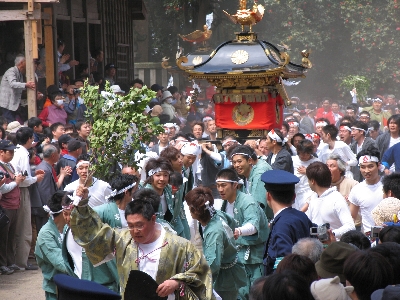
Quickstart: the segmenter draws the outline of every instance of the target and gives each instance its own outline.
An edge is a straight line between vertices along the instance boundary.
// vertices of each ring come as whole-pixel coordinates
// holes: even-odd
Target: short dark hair
[[[386,195],[389,191],[391,191],[395,198],[400,199],[400,173],[393,173],[389,175],[383,177],[382,183],[383,187],[383,191],[385,192]]]
[[[57,127],[63,126],[64,128],[64,124],[60,122],[55,122],[57,123],[53,123],[50,127],[50,130],[53,132],[57,130],[59,128]]]
[[[315,265],[311,259],[305,256],[300,255],[296,254],[289,254],[282,259],[278,265],[277,270],[276,268],[276,273],[281,273],[286,270],[290,270],[294,271],[303,277],[307,282],[310,287],[312,282],[318,280],[318,275],[316,270]]]
[[[28,127],[34,129],[32,128],[37,127],[41,125],[42,125],[42,120],[37,117],[31,117],[28,121]]]
[[[254,151],[250,146],[246,145],[238,145],[229,150],[229,158],[232,158],[233,155],[237,153],[239,154],[237,155],[242,155],[247,160],[251,158],[251,159],[256,160],[257,158],[257,157]]]
[[[287,270],[281,273],[275,273],[267,277],[264,284],[263,289],[263,299],[274,300],[296,300],[300,299],[305,300],[310,300],[314,299],[311,293],[309,285],[305,279],[300,275],[293,271]]]
[[[260,277],[255,280],[250,288],[249,295],[249,300],[262,300],[262,291],[264,283],[267,278],[266,276],[261,276],[263,277]]]
[[[68,141],[67,146],[68,152],[72,152],[77,150],[81,148],[82,148],[82,144],[79,140],[75,139],[70,138],[72,139]]]
[[[368,111],[364,110],[358,115],[362,116],[360,115],[368,115],[368,117],[370,117],[370,113]]]
[[[48,204],[48,206],[52,212],[57,212],[61,210],[62,210],[62,203],[63,197],[68,193],[64,191],[56,191],[51,197],[48,201],[47,206]],[[55,217],[56,217],[61,213],[59,213],[52,215]]]
[[[175,86],[171,86],[167,89],[172,95],[177,92],[178,92],[178,88]]]
[[[170,185],[177,186],[182,186],[183,184],[183,178],[181,173],[179,172],[173,172],[170,174],[170,178],[169,181]]]
[[[173,172],[173,169],[171,163],[166,159],[162,157],[160,157],[157,159],[153,158],[148,161],[145,168],[146,173],[147,175],[150,170],[159,168],[164,171],[171,173]],[[148,177],[145,182],[145,184],[149,183],[152,184],[153,182],[153,176],[148,176]]]
[[[160,203],[160,197],[155,190],[148,188],[143,188],[141,189],[136,191],[133,196],[134,201],[138,200],[150,202],[149,203],[152,205],[154,212],[158,212],[159,207]]]
[[[400,132],[400,114],[394,114],[396,115],[392,115],[391,118],[390,116],[387,122],[388,125],[391,121],[393,121],[397,124],[399,132]]]
[[[100,48],[97,48],[93,50],[92,49],[91,54],[92,58],[95,58],[102,52],[104,51]]]
[[[283,191],[279,191],[271,190],[267,189],[268,184],[265,184],[265,188],[275,201],[279,202],[281,204],[287,205],[292,204],[295,194],[295,186],[294,184],[292,189],[288,187],[287,189]]]
[[[171,162],[177,160],[177,156],[182,153],[179,150],[172,146],[169,146],[162,150],[159,156],[166,159]]]
[[[239,177],[235,170],[228,168],[226,168],[219,171],[216,176],[216,179],[221,178],[234,181],[239,181]]]
[[[374,128],[372,129],[376,131],[380,129],[380,125],[378,121],[374,120],[372,120],[368,122],[368,127],[372,128]]]
[[[338,134],[338,130],[336,126],[332,124],[330,124],[323,127],[322,130],[325,134],[329,134],[331,139],[335,141]]]
[[[292,138],[291,139],[291,143],[293,144],[295,136],[296,137],[301,137],[304,141],[305,137],[304,134],[303,134],[299,132],[295,134],[294,134]]]
[[[286,129],[286,131],[289,131],[289,124],[285,121],[282,122],[282,127],[283,125]]]
[[[362,130],[363,135],[365,136],[368,130],[368,126],[365,122],[359,121],[355,121],[352,125],[352,127],[360,128],[364,130],[363,132]]]
[[[398,244],[400,244],[400,227],[396,226],[385,226],[379,233],[379,240],[383,243],[390,242],[394,242]]]
[[[0,126],[5,125],[3,124],[8,124],[8,121],[5,117],[1,116],[0,117]]]
[[[85,124],[86,124],[90,123],[86,120],[78,120],[75,125],[75,127],[76,131],[80,131],[82,126]]]
[[[297,153],[304,153],[313,154],[314,152],[314,146],[312,141],[306,139],[302,139],[304,140],[300,141],[296,148],[297,149]]]
[[[205,129],[204,124],[203,122],[198,122],[200,121],[196,122],[193,124],[192,130],[194,127],[195,126],[197,126],[195,125],[201,126],[203,133],[204,131],[204,127]]]
[[[361,250],[366,250],[371,248],[371,244],[369,240],[362,232],[355,230],[350,230],[342,235],[340,239],[341,242],[343,242],[354,245],[355,246]]]
[[[380,254],[387,259],[387,260],[393,268],[394,272],[394,280],[393,284],[400,284],[400,272],[395,271],[400,269],[400,255],[399,257],[400,250],[400,246],[398,243],[392,242],[385,242],[381,244],[378,244],[374,247],[367,251],[374,252],[375,252]]]
[[[110,185],[112,190],[114,190],[119,191],[132,184],[135,182],[136,183],[138,182],[138,178],[136,176],[127,174],[117,174],[116,176],[112,178]],[[123,199],[125,195],[125,193],[121,193],[111,197],[110,198],[111,201],[117,201]],[[131,189],[126,190],[130,192],[132,191],[134,187],[129,188]]]
[[[321,162],[313,162],[307,167],[306,171],[306,175],[309,180],[315,180],[316,184],[320,187],[330,187],[332,179],[332,176],[330,171],[326,164],[325,164]]]
[[[82,153],[82,154],[78,156],[76,162],[78,163],[80,161],[88,161],[90,162],[92,158],[89,154],[85,153]]]
[[[376,290],[385,288],[388,285],[393,284],[394,280],[394,274],[392,266],[389,263],[381,254],[369,251],[355,251],[347,258],[344,264],[343,272],[346,278],[354,288],[356,294],[360,300],[369,300],[372,293]]]
[[[141,79],[137,78],[136,78],[132,81],[131,86],[135,86],[133,85],[137,83],[143,86],[144,84],[144,83]]]
[[[28,127],[20,127],[16,133],[16,140],[17,144],[22,145],[26,144],[30,138],[32,138],[34,133],[33,129]]]
[[[136,200],[128,203],[125,210],[125,216],[126,220],[129,215],[139,214],[143,216],[146,219],[150,221],[153,216],[155,213],[154,209],[152,205],[150,202],[142,200]]]

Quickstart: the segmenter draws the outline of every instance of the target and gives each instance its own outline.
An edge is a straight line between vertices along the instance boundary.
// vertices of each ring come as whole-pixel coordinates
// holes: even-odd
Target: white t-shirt
[[[90,197],[89,200],[89,206],[93,208],[94,207],[101,205],[108,202],[105,198],[111,194],[111,188],[109,184],[108,183],[93,177],[93,181],[94,183],[88,188]],[[64,191],[71,192],[75,193],[79,185],[79,179],[75,181],[74,181],[67,185],[64,189]]]
[[[340,238],[343,234],[351,230],[355,230],[355,226],[352,218],[347,204],[343,196],[337,191],[336,187],[331,187],[323,193],[319,198],[315,192],[311,197],[308,209],[306,213],[310,220],[318,225],[329,223],[332,230],[336,237],[336,238]]]
[[[160,197],[160,202],[162,206],[162,210],[164,214],[166,213],[168,208],[167,203],[165,197],[165,196],[163,193]]]
[[[271,165],[275,162],[277,154],[273,154],[271,158]]]
[[[128,226],[127,221],[125,217],[125,210],[122,210],[118,208],[119,213],[121,222],[122,228],[127,228]]]
[[[376,184],[372,185],[369,185],[364,181],[354,186],[351,191],[348,197],[349,202],[359,207],[362,218],[362,232],[369,232],[374,225],[375,227],[375,223],[372,217],[372,210],[382,201],[383,197],[382,184],[380,181]]]
[[[226,209],[226,213],[232,217],[234,217],[234,206],[235,202],[231,203],[227,202]]]
[[[68,232],[66,238],[67,238],[66,242],[67,250],[71,256],[74,264],[74,273],[79,277],[77,278],[81,278],[82,274],[82,247],[77,244],[74,239],[72,234],[72,230],[68,230]]]

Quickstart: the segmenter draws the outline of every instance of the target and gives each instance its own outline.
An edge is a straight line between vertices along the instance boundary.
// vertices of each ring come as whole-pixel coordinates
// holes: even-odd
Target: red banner
[[[268,97],[268,101],[264,102],[255,102],[247,103],[244,101],[241,103],[233,103],[229,102],[217,103],[215,105],[216,125],[220,128],[233,130],[240,129],[245,129],[249,130],[256,129],[263,129],[270,130],[274,128],[279,128],[282,126],[283,116],[283,102],[281,97],[279,94],[276,98]]]

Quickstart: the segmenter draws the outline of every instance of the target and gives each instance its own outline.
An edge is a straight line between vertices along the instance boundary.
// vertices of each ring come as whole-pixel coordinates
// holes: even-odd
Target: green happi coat
[[[131,270],[137,270],[138,266],[135,261],[138,256],[138,249],[128,229],[113,229],[108,225],[102,223],[99,217],[89,206],[78,208],[74,208],[71,214],[71,228],[76,242],[80,245],[85,248],[87,256],[93,264],[97,264],[109,257],[115,252],[118,271],[120,280],[121,292],[124,293],[129,274]],[[188,241],[166,231],[163,245],[167,243],[161,250],[160,258],[157,272],[156,281],[159,284],[169,279],[175,279],[185,283],[184,292],[184,296],[178,299],[197,300],[203,300],[216,299],[212,294],[212,278],[211,271],[205,259],[195,247]]]
[[[97,213],[102,221],[102,222],[106,223],[112,227],[113,228],[117,228],[121,229],[122,227],[121,219],[117,204],[113,201],[109,202],[93,208]]]
[[[226,214],[218,210],[203,229],[203,251],[212,272],[213,282],[213,286],[216,292],[225,300],[223,296],[224,292],[232,292],[234,295],[242,287],[246,285],[246,273],[243,264],[238,261],[238,255],[232,229],[227,224],[227,218]]]
[[[85,252],[82,247],[82,271],[80,279],[92,281],[100,284],[106,287],[115,292],[119,293],[119,279],[115,259],[106,262],[96,267],[90,262]],[[72,269],[74,265],[72,257],[68,251],[67,246],[67,236],[70,229],[67,225],[64,228],[64,236],[62,248],[62,254],[65,261],[69,262]]]
[[[170,185],[167,185],[164,189],[163,193],[167,204],[167,208],[172,216],[171,220],[165,220],[165,215],[162,209],[162,205],[160,202],[157,218],[170,224],[177,235],[190,240],[190,231],[187,237],[187,233],[183,224],[185,222],[188,229],[186,217],[184,211],[182,202],[180,198],[172,196],[172,190]],[[146,184],[145,188],[153,189],[153,186],[150,184]],[[163,222],[159,222],[165,227]]]
[[[234,205],[234,214],[233,219],[228,217],[227,221],[230,227],[234,229],[242,226],[247,223],[251,224],[258,230],[255,234],[248,236],[239,236],[236,242],[238,250],[238,258],[239,262],[243,263],[245,267],[247,275],[247,285],[239,290],[240,296],[245,299],[248,299],[249,290],[255,279],[260,278],[263,274],[263,258],[265,247],[265,243],[269,235],[269,231],[267,218],[264,212],[258,204],[258,203],[253,200],[252,196],[238,191]],[[227,201],[224,201],[221,210],[226,213]]]
[[[57,274],[66,274],[75,277],[77,277],[66,260],[63,258],[62,251],[62,238],[53,219],[50,217],[47,223],[41,229],[38,236],[35,248],[36,261],[41,269],[43,276],[43,283],[42,287],[46,294],[46,299],[57,299],[56,292],[56,286],[52,278]]]
[[[271,208],[267,205],[267,201],[266,196],[267,192],[264,186],[264,182],[261,181],[261,175],[267,171],[272,170],[271,166],[266,162],[262,159],[258,159],[257,164],[252,167],[249,178],[247,180],[247,187],[244,185],[242,186],[241,191],[252,196],[254,200],[258,202],[261,206],[263,208],[264,212],[269,220],[273,220],[273,213]]]

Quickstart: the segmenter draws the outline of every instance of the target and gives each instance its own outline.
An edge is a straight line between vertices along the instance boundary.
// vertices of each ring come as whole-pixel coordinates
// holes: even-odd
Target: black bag
[[[3,208],[0,205],[0,228],[4,228],[10,221]]]

